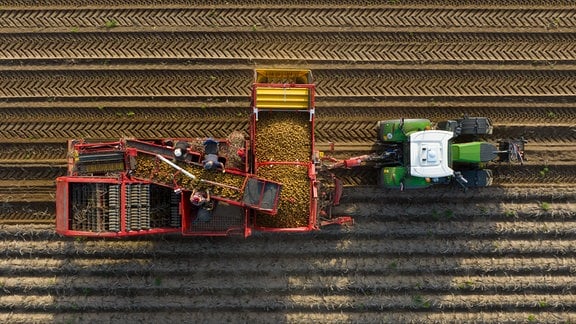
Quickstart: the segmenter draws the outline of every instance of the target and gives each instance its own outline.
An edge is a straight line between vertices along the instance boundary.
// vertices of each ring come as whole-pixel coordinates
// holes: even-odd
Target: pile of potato
[[[309,163],[311,158],[311,125],[308,113],[294,112],[261,112],[257,124],[256,139],[254,152],[257,163],[266,162],[300,162]],[[257,176],[269,180],[281,183],[282,187],[277,215],[271,215],[257,212],[256,221],[257,226],[266,227],[285,228],[304,227],[309,225],[310,211],[310,182],[307,165],[291,164],[287,165],[258,165],[257,170]],[[200,166],[177,163],[182,167],[197,177],[196,181],[178,172],[169,165],[158,160],[154,156],[143,154],[138,154],[135,176],[172,186],[176,185],[191,190],[195,188],[201,190],[209,188],[212,194],[237,201],[242,200],[241,191],[200,182],[199,178],[240,188],[243,184],[244,177],[221,172],[207,171]]]
[[[277,215],[270,215],[262,213],[257,213],[256,220],[256,225],[264,227],[289,228],[306,226],[308,225],[310,210],[310,180],[308,176],[308,171],[306,166],[294,165],[266,165],[259,168],[257,174],[260,177],[276,181],[283,184],[279,202],[278,211]]]
[[[244,171],[244,159],[237,154],[237,150],[245,148],[245,136],[244,132],[238,131],[234,131],[226,137],[230,145],[220,149],[227,155],[226,168],[236,168]]]
[[[261,112],[256,127],[256,141],[255,156],[257,162],[309,162],[311,158],[311,125],[308,114],[299,112]],[[310,210],[310,181],[307,166],[291,165],[262,165],[257,168],[257,176],[282,183],[283,187],[281,192],[278,213],[274,215],[258,213],[256,219],[256,225],[267,227],[288,228],[308,226]]]
[[[256,145],[255,154],[258,162],[266,162],[291,161],[308,162],[311,158],[311,126],[308,113],[284,112],[261,112],[256,127]]]
[[[201,182],[200,179],[211,181],[239,188],[242,187],[245,177],[236,175],[229,173],[224,173],[217,171],[209,171],[200,166],[181,163],[176,163],[190,173],[196,176],[195,180],[185,176],[169,165],[157,159],[153,156],[145,154],[139,154],[136,158],[136,169],[133,176],[172,186],[176,185],[191,190],[196,189],[201,190],[210,189],[211,194],[233,200],[239,200],[242,198],[241,191],[207,183]]]

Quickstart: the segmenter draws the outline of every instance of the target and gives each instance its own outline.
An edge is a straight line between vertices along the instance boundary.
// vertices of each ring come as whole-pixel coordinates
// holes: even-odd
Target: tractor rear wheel
[[[493,129],[489,119],[485,117],[466,117],[468,118],[461,119],[457,121],[460,129],[459,131],[459,135],[488,135],[492,134]]]
[[[469,170],[461,172],[462,176],[467,180],[466,187],[486,187],[492,185],[493,179],[493,175],[491,169],[481,169],[479,170]]]

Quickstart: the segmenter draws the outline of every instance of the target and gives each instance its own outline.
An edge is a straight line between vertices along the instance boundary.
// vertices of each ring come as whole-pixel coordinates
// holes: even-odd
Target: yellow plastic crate
[[[313,84],[313,79],[312,74],[310,70],[288,69],[256,69],[255,72],[254,82],[259,83],[282,83],[307,84]]]
[[[256,88],[256,107],[259,109],[308,109],[310,104],[310,89],[306,88],[287,88],[265,87]]]

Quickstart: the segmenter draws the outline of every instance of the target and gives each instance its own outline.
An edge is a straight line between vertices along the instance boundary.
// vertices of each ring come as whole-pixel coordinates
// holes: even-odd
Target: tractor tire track
[[[333,102],[337,97],[325,98],[317,102],[316,111],[317,123],[339,123],[359,121],[371,121],[375,124],[379,120],[406,118],[421,118],[423,110],[431,121],[439,121],[459,118],[463,116],[483,116],[489,118],[498,125],[530,125],[537,124],[542,126],[569,125],[576,123],[574,112],[576,105],[571,103],[559,103],[491,104],[487,102],[469,103],[447,103],[435,101],[402,103],[380,102],[361,102],[343,99]],[[77,121],[90,122],[110,122],[124,119],[141,122],[151,119],[175,121],[203,119],[209,122],[218,122],[222,120],[232,120],[244,121],[249,115],[249,101],[244,99],[221,102],[208,100],[195,102],[167,102],[157,101],[132,103],[123,101],[86,103],[66,102],[39,102],[0,104],[0,110],[3,116],[3,122],[16,122],[26,120],[33,122],[60,123],[69,122],[68,117],[72,114]]]
[[[77,1],[47,0],[38,6],[22,0],[6,0],[0,11],[0,220],[0,322],[54,323],[119,321],[162,322],[449,322],[572,322],[576,321],[573,275],[576,270],[575,193],[575,80],[574,76],[576,11],[572,0],[441,1],[407,0],[389,2],[324,0],[311,5],[307,0],[192,1],[178,0]],[[355,227],[326,228],[313,234],[257,233],[240,244],[236,238],[184,238],[172,235],[117,240],[62,237],[54,233],[54,178],[66,172],[67,138],[114,139],[121,137],[226,137],[231,130],[247,130],[253,68],[263,66],[291,67],[302,66],[312,69],[317,83],[316,145],[324,150],[335,142],[334,155],[343,158],[375,151],[376,120],[425,117],[435,121],[468,115],[491,117],[496,131],[484,140],[525,136],[529,141],[525,166],[494,165],[495,186],[464,191],[450,186],[415,192],[375,188],[375,169],[340,170],[346,184],[340,206],[333,208],[333,214],[354,216]]]
[[[78,244],[70,246],[58,241],[46,240],[35,240],[22,246],[16,241],[8,241],[0,248],[0,252],[7,258],[33,254],[37,257],[45,258],[54,255],[56,259],[72,255],[86,258],[91,255],[103,258],[117,258],[130,255],[135,258],[144,258],[154,256],[158,258],[194,258],[201,254],[207,259],[226,258],[233,258],[240,255],[249,255],[261,258],[272,255],[281,249],[284,256],[294,258],[302,255],[302,249],[313,255],[323,255],[327,257],[349,257],[361,253],[367,256],[395,257],[400,255],[411,256],[433,256],[485,257],[520,256],[528,253],[534,257],[544,257],[552,255],[572,255],[576,249],[572,238],[529,240],[504,237],[497,240],[486,239],[450,238],[452,239],[430,237],[426,240],[413,240],[402,238],[395,238],[379,240],[372,237],[361,235],[352,235],[347,238],[333,239],[335,245],[329,244],[331,240],[326,240],[321,244],[308,240],[302,240],[302,236],[285,237],[286,242],[267,242],[266,247],[259,244],[235,247],[229,246],[226,251],[215,249],[204,251],[212,244],[202,241],[196,242],[197,248],[192,250],[188,244],[175,244],[169,241],[163,242],[155,241],[151,244],[144,242],[123,242],[119,245],[104,241],[90,241],[90,244]],[[287,243],[293,240],[301,242],[298,247]],[[318,239],[323,238],[321,233]],[[268,240],[264,239],[254,241]]]
[[[359,170],[352,170],[347,172],[337,173],[346,186],[341,204],[332,211],[337,215],[351,215],[369,217],[374,217],[356,210],[360,206],[375,210],[387,209],[392,214],[378,217],[383,220],[399,220],[396,215],[402,215],[401,220],[419,221],[423,219],[450,220],[454,218],[470,220],[489,218],[492,222],[501,219],[505,221],[519,216],[541,220],[549,216],[553,220],[570,220],[576,217],[570,204],[576,195],[568,189],[572,185],[574,176],[533,175],[528,180],[520,175],[512,179],[508,175],[496,177],[496,185],[488,188],[472,189],[465,193],[454,187],[439,187],[426,191],[426,196],[422,198],[421,191],[406,192],[376,188],[376,170],[358,175]],[[44,180],[45,184],[40,184],[36,181],[24,181],[16,191],[13,187],[0,186],[0,210],[1,214],[0,223],[5,224],[53,223],[55,212],[55,187],[52,180]],[[453,211],[461,205],[444,204],[440,202],[448,199],[458,199],[467,201],[467,212],[455,215]],[[540,189],[545,188],[546,192],[529,193],[533,183],[538,183]],[[428,214],[423,214],[421,204],[435,205],[434,209]],[[495,195],[499,196],[500,204],[492,205]],[[541,207],[542,203],[551,204],[553,207]],[[556,173],[563,171],[553,167],[549,167]],[[539,202],[530,206],[529,202]],[[478,208],[479,203],[484,207]]]
[[[487,167],[493,171],[493,185],[510,185],[534,183],[543,184],[567,184],[576,182],[576,171],[573,164],[567,164],[553,165],[543,164],[525,165],[522,167],[515,165],[504,165],[492,164]],[[334,170],[334,174],[341,179],[345,186],[360,186],[364,185],[373,186],[377,185],[378,173],[378,169],[368,167],[359,168],[344,170]]]
[[[566,33],[526,33],[516,34],[494,33],[369,33],[365,32],[339,33],[241,32],[232,33],[212,32],[196,32],[172,33],[98,33],[0,34],[0,43],[6,44],[0,51],[0,60],[77,60],[155,59],[164,61],[192,60],[199,61],[230,60],[230,53],[234,53],[234,60],[239,62],[292,60],[296,58],[312,62],[399,63],[454,62],[463,63],[486,62],[532,62],[566,63],[576,61],[576,34]]]
[[[458,70],[436,69],[406,70],[400,69],[372,70],[356,69],[352,70],[316,69],[315,73],[319,98],[326,97],[354,98],[361,97],[502,97],[573,97],[576,93],[576,80],[572,77],[574,71],[557,69],[551,70]],[[0,71],[0,98],[41,98],[62,97],[66,98],[127,97],[137,98],[154,97],[216,97],[220,98],[241,97],[245,98],[249,96],[251,70],[164,69],[160,70],[92,70],[88,69],[52,70]]]
[[[551,126],[562,124],[572,125],[576,123],[576,117],[574,113],[576,105],[550,102],[534,103],[506,103],[502,102],[492,103],[487,101],[481,102],[445,102],[441,100],[429,100],[421,102],[391,102],[387,100],[366,102],[335,100],[331,98],[326,98],[317,103],[316,115],[319,122],[335,122],[341,120],[371,120],[376,121],[380,120],[406,118],[420,118],[424,112],[428,120],[437,121],[454,119],[463,116],[482,116],[490,118],[493,123],[506,125],[513,124],[533,124],[540,123],[543,127],[546,123]]]
[[[170,137],[196,137],[211,136],[224,138],[234,130],[248,130],[248,122],[236,116],[232,121],[206,122],[201,120],[193,121],[155,121],[147,119],[131,118],[127,116],[124,121],[105,122],[91,121],[31,123],[25,122],[0,123],[0,138],[52,138],[63,142],[67,139],[83,137],[90,138],[113,138],[128,137],[147,138]],[[317,139],[319,143],[338,142],[346,143],[351,141],[369,143],[375,143],[377,139],[376,119],[367,121],[329,122],[318,122],[316,129]],[[575,128],[571,126],[543,126],[539,125],[513,126],[497,125],[489,138],[518,138],[523,136],[532,141],[543,143],[547,142],[566,143],[574,142],[576,138]]]
[[[495,310],[488,312],[454,311],[447,313],[431,313],[415,310],[411,312],[394,310],[384,313],[380,311],[367,311],[352,313],[303,312],[296,314],[288,314],[280,312],[273,313],[268,311],[242,311],[240,316],[238,311],[228,310],[220,310],[216,313],[198,312],[195,318],[202,322],[232,322],[240,318],[247,322],[257,322],[264,317],[272,322],[305,322],[310,323],[359,322],[382,321],[399,323],[414,322],[453,322],[458,323],[478,321],[483,322],[520,321],[527,318],[537,318],[532,312],[499,311]],[[119,314],[112,312],[105,312],[101,311],[91,312],[86,311],[79,316],[62,313],[54,315],[11,312],[10,314],[4,315],[0,314],[0,319],[8,322],[23,323],[31,321],[38,323],[50,323],[76,319],[92,321],[104,318],[117,318]],[[149,321],[157,323],[164,321],[169,322],[178,322],[182,318],[179,312],[173,312],[161,313],[157,312],[151,313],[144,310],[138,312],[130,311],[130,318],[137,322],[144,322]],[[562,322],[572,322],[576,316],[574,312],[564,311],[560,313],[540,310],[538,318],[553,319]]]
[[[353,5],[361,7],[401,7],[405,6],[410,8],[415,6],[421,8],[436,7],[436,5],[424,0],[405,0],[400,4],[389,4],[376,2],[369,0],[323,0],[312,6],[307,0],[253,0],[237,1],[219,0],[215,1],[205,0],[169,0],[163,2],[161,8],[170,8],[176,6],[184,6],[188,7],[193,6],[199,7],[216,6],[237,6],[248,7],[253,6],[257,8],[276,7],[293,7],[297,8],[308,7],[312,8],[335,7],[349,7]],[[506,0],[495,2],[491,0],[449,0],[443,2],[444,6],[457,8],[461,7],[466,8],[472,5],[490,8],[494,8],[528,6],[536,8],[571,8],[572,1],[568,0],[548,0],[544,2],[537,0]],[[157,2],[153,0],[132,0],[124,1],[120,4],[112,0],[79,0],[75,5],[84,7],[90,5],[110,8],[159,7]],[[69,2],[62,0],[49,0],[44,2],[46,6],[55,7],[54,10],[62,10],[68,8],[77,8],[70,6]],[[29,7],[30,4],[24,0],[8,0],[4,2],[8,7]]]
[[[287,6],[276,2],[268,3],[264,8],[261,3],[235,5],[206,3],[204,8],[191,9],[187,1],[185,6],[176,4],[176,8],[171,8],[164,4],[162,8],[142,8],[142,2],[138,7],[110,8],[60,8],[55,12],[53,8],[36,10],[11,8],[2,11],[0,15],[1,28],[27,29],[50,28],[63,29],[63,25],[78,28],[106,28],[106,23],[112,19],[116,22],[115,26],[139,28],[162,27],[191,27],[218,28],[231,27],[248,29],[252,26],[259,28],[291,28],[295,26],[329,28],[409,28],[413,29],[434,27],[440,29],[475,28],[485,30],[489,26],[495,30],[507,29],[534,30],[574,28],[576,14],[569,8],[507,8],[503,5],[471,8],[461,7],[436,7],[410,7],[403,3],[402,7],[391,6],[387,4],[362,6],[357,2],[353,2],[353,6],[346,6],[341,2],[335,4],[330,1],[324,1],[313,7],[299,6],[297,1],[291,1]],[[90,6],[98,5],[91,2]],[[566,6],[572,2],[566,1]]]
[[[362,303],[365,319],[383,318],[376,311],[389,310],[398,318],[411,318],[413,312],[426,310],[429,316],[445,311],[466,312],[511,312],[512,318],[534,310],[537,305],[547,311],[553,312],[572,307],[576,301],[567,293],[572,287],[571,274],[576,264],[574,258],[557,256],[570,255],[573,242],[562,237],[535,241],[509,238],[466,238],[438,239],[445,231],[442,226],[408,228],[408,224],[396,223],[410,234],[418,233],[417,238],[407,239],[394,236],[373,237],[380,229],[375,229],[366,235],[349,235],[333,240],[330,232],[322,232],[312,240],[305,240],[308,236],[280,235],[281,240],[270,240],[269,236],[256,237],[239,245],[229,240],[214,243],[207,239],[184,240],[168,239],[105,241],[63,241],[48,227],[36,227],[27,231],[21,228],[5,227],[0,234],[5,243],[0,249],[4,257],[1,262],[3,288],[11,293],[0,300],[0,308],[16,314],[27,312],[42,314],[48,312],[72,313],[79,310],[90,313],[102,312],[116,314],[126,311],[206,311],[215,314],[232,314],[239,311],[262,312],[277,309],[301,317],[311,305],[329,316],[359,315],[354,309],[356,303]],[[130,297],[130,303],[113,302],[119,297]],[[215,294],[221,302],[223,296],[229,296],[221,303],[211,302]],[[249,305],[237,296],[251,296]],[[238,276],[234,281],[223,281],[222,277]],[[290,273],[288,277],[278,280],[279,273]],[[515,224],[501,224],[512,230]],[[466,234],[466,226],[459,228]]]
[[[159,107],[152,108],[110,103],[106,105],[93,104],[81,109],[74,109],[70,107],[36,108],[7,107],[1,109],[5,117],[0,124],[0,136],[11,141],[41,138],[64,141],[69,138],[82,137],[105,138],[115,138],[126,136],[149,138],[168,136],[210,136],[225,137],[233,130],[248,130],[248,102],[238,103],[237,107],[220,106],[217,102],[208,108],[205,103],[191,103],[192,109],[185,109],[178,107],[163,107],[163,103],[158,103]],[[374,142],[376,138],[376,120],[422,117],[422,108],[430,112],[430,118],[437,121],[445,119],[458,118],[463,115],[476,116],[485,116],[492,119],[495,125],[494,133],[491,138],[511,138],[523,136],[534,142],[562,142],[571,143],[576,140],[573,124],[576,120],[572,112],[576,107],[558,104],[545,107],[537,105],[481,108],[471,107],[450,107],[408,108],[391,106],[355,107],[353,115],[349,108],[335,107],[318,108],[316,128],[319,142]],[[70,115],[74,116],[74,123],[70,123]],[[22,154],[31,150],[25,149]]]

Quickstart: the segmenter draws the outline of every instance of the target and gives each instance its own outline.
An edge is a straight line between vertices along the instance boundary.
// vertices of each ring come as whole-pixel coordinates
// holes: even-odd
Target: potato
[[[310,162],[312,153],[311,142],[311,125],[308,114],[298,112],[265,112],[260,114],[256,127],[255,157],[257,162]],[[278,182],[283,184],[277,215],[271,215],[257,212],[256,225],[266,227],[289,228],[307,226],[310,218],[310,180],[308,176],[307,166],[289,165],[263,165],[257,167],[257,176]]]
[[[196,176],[196,179],[192,179],[184,175],[169,165],[157,159],[153,156],[145,154],[139,154],[136,159],[137,165],[134,176],[171,186],[177,186],[185,188],[189,190],[197,189],[201,190],[210,189],[211,194],[233,200],[241,200],[241,191],[233,189],[202,182],[201,183],[200,179],[211,181],[234,187],[240,188],[243,184],[245,177],[228,173],[209,171],[200,166],[181,163],[176,163],[181,167],[190,173]]]
[[[309,119],[309,115],[305,113],[287,112],[262,112],[259,116],[259,120],[256,126],[256,144],[255,153],[257,161],[262,162],[294,161],[305,162],[310,161],[311,157],[311,125]]]
[[[273,180],[283,184],[282,190],[280,196],[278,212],[276,215],[270,215],[259,212],[256,217],[256,225],[266,227],[289,228],[307,226],[309,221],[310,209],[310,195],[311,185],[306,166],[294,165],[266,165],[259,168],[256,174],[260,177]]]

